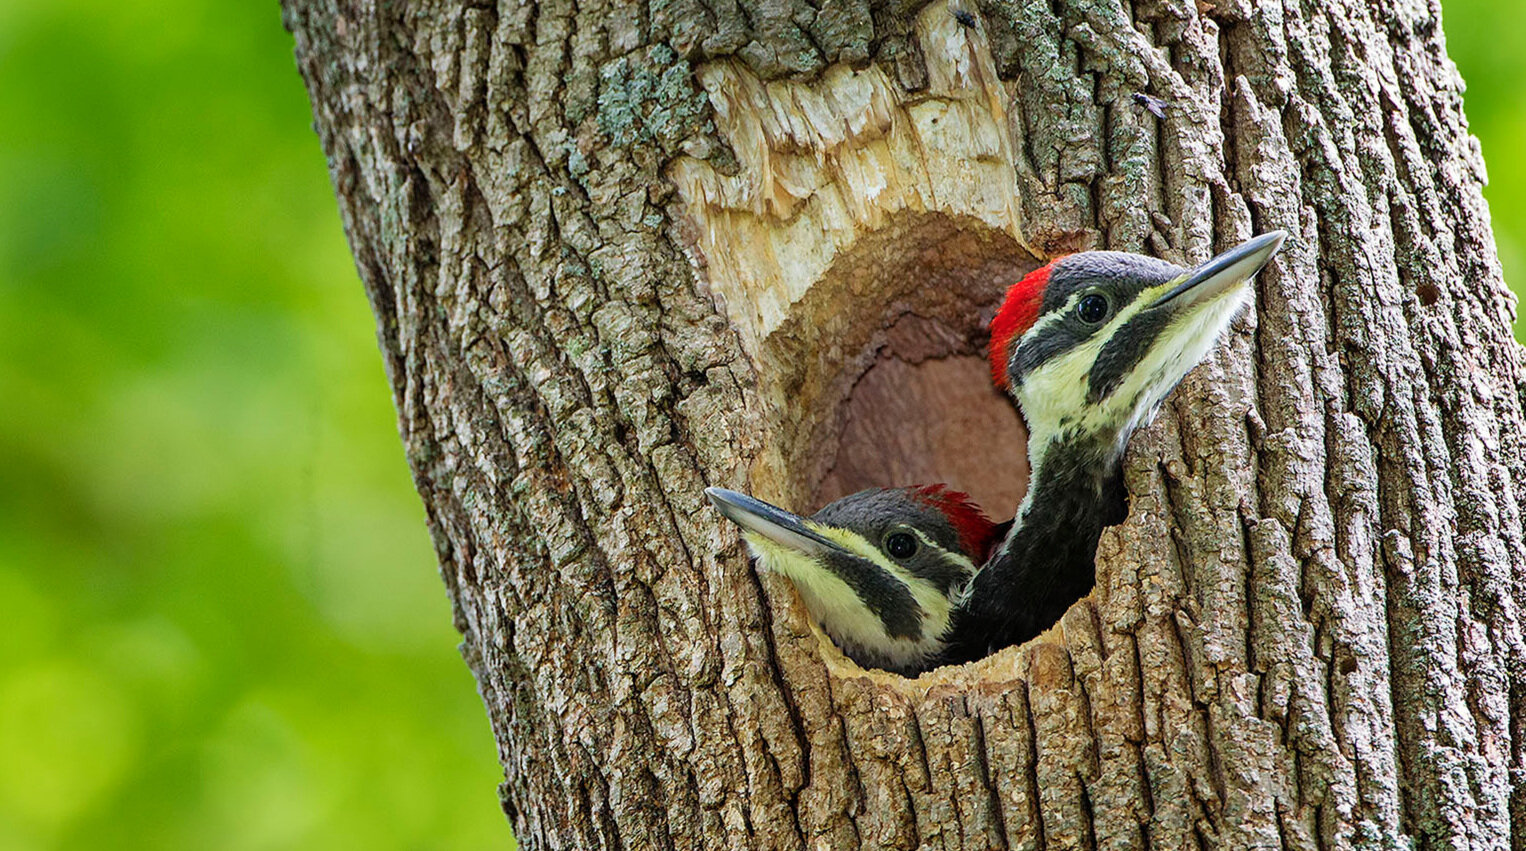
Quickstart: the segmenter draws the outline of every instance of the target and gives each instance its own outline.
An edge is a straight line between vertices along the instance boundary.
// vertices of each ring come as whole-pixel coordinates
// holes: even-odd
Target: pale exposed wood
[[[997,1],[962,4],[529,2],[286,0],[286,12],[398,402],[403,437],[506,771],[502,801],[524,846],[534,848],[1489,848],[1526,847],[1526,700],[1523,370],[1480,192],[1483,170],[1433,3]],[[1125,465],[1133,510],[1101,543],[1098,588],[1035,643],[913,680],[856,669],[808,621],[786,584],[754,575],[732,528],[702,502],[705,484],[742,488],[806,511],[842,491],[910,476],[950,478],[991,504],[1015,500],[1025,473],[1010,407],[980,385],[981,329],[1007,282],[1058,252],[1105,245],[1189,262],[1272,227],[1294,236],[1258,284],[1257,305],[1135,444]],[[1136,91],[1167,102],[1164,120],[1133,104]]]

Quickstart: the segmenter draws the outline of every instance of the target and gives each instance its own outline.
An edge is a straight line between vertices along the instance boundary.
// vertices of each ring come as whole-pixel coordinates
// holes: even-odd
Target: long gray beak
[[[843,547],[807,527],[801,517],[741,493],[716,487],[707,487],[704,493],[721,513],[744,529],[751,531],[777,543],[813,557],[834,551],[845,552]]]
[[[1180,283],[1149,306],[1154,308],[1177,302],[1173,307],[1184,308],[1213,297],[1248,279],[1261,270],[1282,245],[1288,234],[1282,230],[1275,230],[1255,237],[1217,256],[1195,269]]]

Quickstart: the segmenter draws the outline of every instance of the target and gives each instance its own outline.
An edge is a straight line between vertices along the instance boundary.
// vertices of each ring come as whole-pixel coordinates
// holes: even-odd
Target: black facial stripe
[[[1169,323],[1173,314],[1168,309],[1147,309],[1135,315],[1116,330],[1103,346],[1091,370],[1087,398],[1088,404],[1094,404],[1110,395],[1145,356],[1154,342]]]
[[[1029,374],[1043,364],[1084,342],[1086,338],[1075,334],[1059,322],[1053,322],[1023,338],[1017,350],[1013,353],[1009,367],[1009,378],[1013,386],[1021,384]]]
[[[889,636],[915,641],[921,639],[921,609],[906,586],[866,559],[839,550],[826,554],[827,567],[850,586],[853,591],[882,622]]]
[[[945,551],[925,548],[917,560],[907,565],[909,572],[931,583],[940,593],[947,594],[954,583],[966,576],[966,571],[947,560]],[[978,563],[978,559],[972,559],[972,563]],[[959,552],[955,549],[947,552]]]

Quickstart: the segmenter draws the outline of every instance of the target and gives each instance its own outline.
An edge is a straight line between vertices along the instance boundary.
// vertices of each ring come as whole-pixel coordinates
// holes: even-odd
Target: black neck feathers
[[[999,649],[1029,640],[1056,623],[1070,605],[1093,588],[1096,547],[1102,530],[1125,519],[1128,501],[1117,459],[1096,439],[1051,445],[1039,464],[1022,508],[1005,540],[972,580],[968,603],[957,612],[951,632],[947,663],[973,661]]]

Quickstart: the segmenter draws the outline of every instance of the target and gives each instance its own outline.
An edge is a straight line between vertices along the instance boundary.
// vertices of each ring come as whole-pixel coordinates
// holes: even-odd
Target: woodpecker
[[[968,497],[941,485],[865,490],[835,501],[807,519],[735,491],[709,488],[705,492],[722,513],[738,524],[760,565],[792,580],[812,615],[845,653],[861,665],[912,675],[942,664],[970,661],[1035,636],[1050,626],[1093,585],[1095,550],[1103,528],[1123,521],[1128,509],[1119,463],[1132,433],[1151,420],[1167,395],[1208,352],[1230,322],[1250,301],[1249,281],[1279,248],[1287,234],[1276,231],[1252,239],[1192,270],[1140,255],[1107,251],[1084,252],[1059,258],[1013,284],[991,326],[990,358],[994,383],[1010,392],[1028,425],[1029,488],[1012,521],[995,524]]]
[[[1094,584],[1094,555],[1102,529],[1125,519],[1128,499],[1121,478],[1120,461],[1131,435],[1154,417],[1165,398],[1207,353],[1252,297],[1249,282],[1278,250],[1288,234],[1275,230],[1249,240],[1190,271],[1158,259],[1122,252],[1094,251],[1065,256],[1033,272],[1012,287],[992,324],[989,354],[995,383],[1013,395],[1029,429],[1030,486],[1004,539],[958,598],[945,661],[966,661],[1032,638],[1050,626]]]
[[[809,612],[845,654],[862,666],[912,675],[940,663],[953,619],[954,601],[1006,532],[1006,525],[993,523],[967,495],[941,485],[867,489],[836,500],[806,519],[745,494],[713,487],[704,491],[714,505],[744,530],[744,538],[760,567],[784,575],[794,584]]]

